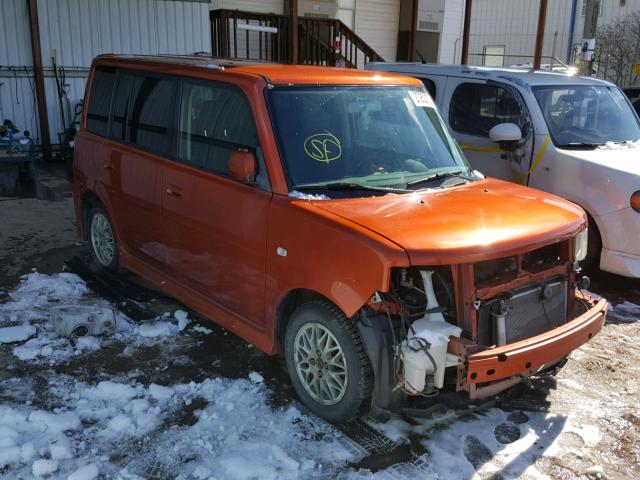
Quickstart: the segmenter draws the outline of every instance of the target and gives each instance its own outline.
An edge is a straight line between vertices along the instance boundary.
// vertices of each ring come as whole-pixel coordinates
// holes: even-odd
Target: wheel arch
[[[311,289],[301,288],[296,288],[288,292],[282,296],[276,308],[275,327],[275,338],[279,349],[282,350],[286,329],[292,314],[302,304],[315,300],[322,300],[330,303],[344,313],[333,301],[320,293]]]

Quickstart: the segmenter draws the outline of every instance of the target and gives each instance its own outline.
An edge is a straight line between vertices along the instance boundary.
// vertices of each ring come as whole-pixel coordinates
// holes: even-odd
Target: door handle
[[[171,187],[166,187],[165,192],[168,195],[180,198],[182,197],[182,193],[179,191]]]
[[[108,170],[113,170],[114,168],[112,164],[110,163],[104,163],[103,165],[103,169]]]

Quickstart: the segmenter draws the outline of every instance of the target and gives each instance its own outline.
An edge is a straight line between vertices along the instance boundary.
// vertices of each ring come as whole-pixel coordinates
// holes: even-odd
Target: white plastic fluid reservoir
[[[405,388],[416,395],[424,390],[427,373],[433,375],[435,362],[436,371],[434,378],[434,386],[442,389],[444,382],[445,365],[449,336],[459,337],[462,329],[447,322],[441,312],[426,313],[423,318],[412,323],[407,339],[401,345],[403,356],[403,372],[405,380]],[[420,271],[423,279],[427,304],[427,310],[437,309],[439,306],[434,291],[432,281],[433,271]],[[423,349],[426,341],[429,346],[428,350],[434,361],[430,359]]]

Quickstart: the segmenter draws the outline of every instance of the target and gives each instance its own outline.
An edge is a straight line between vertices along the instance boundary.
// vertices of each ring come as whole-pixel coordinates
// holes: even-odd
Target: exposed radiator
[[[566,323],[567,317],[567,280],[559,279],[541,285],[527,286],[513,291],[507,301],[508,309],[505,320],[507,344],[528,338],[549,331]],[[495,308],[495,302],[490,301],[482,305],[478,313],[478,343],[487,345],[496,344],[496,339],[494,329],[494,320],[491,314],[492,308]],[[547,299],[543,294],[545,287],[547,291]]]

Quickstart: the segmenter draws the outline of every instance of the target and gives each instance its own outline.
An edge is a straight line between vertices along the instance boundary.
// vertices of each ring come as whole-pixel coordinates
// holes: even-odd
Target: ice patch
[[[249,377],[252,382],[255,383],[262,383],[264,380],[263,376],[260,373],[253,371],[249,373]]]
[[[183,331],[188,324],[189,323],[188,316],[187,312],[186,312],[182,310],[178,310],[174,312],[174,318],[177,320],[178,324],[177,329],[178,327],[178,331]]]
[[[179,332],[178,327],[172,323],[164,320],[156,320],[152,321],[148,321],[143,323],[136,328],[138,335],[145,337],[157,337],[174,336]]]
[[[287,195],[292,198],[300,199],[305,200],[330,200],[330,197],[327,196],[323,194],[308,194],[295,190],[292,191]]]
[[[48,318],[48,313],[45,308],[52,303],[60,304],[78,299],[86,294],[88,290],[83,280],[74,274],[64,272],[53,275],[47,275],[34,272],[22,277],[20,285],[9,294],[10,302],[0,305],[0,313],[8,314],[10,318],[18,318],[27,321]]]
[[[202,333],[200,334],[208,335],[213,333],[213,330],[210,329],[199,325],[195,325],[191,330],[195,332]]]
[[[43,476],[48,475],[57,471],[58,469],[58,464],[55,460],[43,459],[39,459],[34,461],[32,467],[32,472],[34,476]]]
[[[148,390],[152,397],[157,400],[168,400],[173,396],[174,392],[172,388],[155,384],[151,384]]]
[[[27,325],[23,325],[8,327],[0,328],[0,343],[11,343],[24,341],[28,339],[32,336],[36,334],[36,329],[34,326],[26,324]]]
[[[99,473],[99,468],[94,464],[90,464],[82,467],[78,469],[68,476],[68,480],[93,480],[97,477]]]

